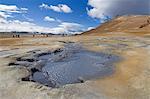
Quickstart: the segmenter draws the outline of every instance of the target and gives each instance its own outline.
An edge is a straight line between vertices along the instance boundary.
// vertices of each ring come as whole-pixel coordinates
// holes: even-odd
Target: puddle
[[[30,70],[31,73],[32,74],[27,77],[26,77],[21,80],[28,81],[32,81],[37,82],[50,87],[59,87],[68,84],[78,83],[82,83],[88,80],[99,78],[110,75],[114,72],[114,68],[113,63],[117,61],[118,60],[118,56],[108,54],[89,51],[81,47],[81,45],[73,43],[69,43],[63,48],[50,53],[50,52],[42,54],[34,55],[34,59],[36,59],[36,61],[31,61],[21,59],[15,63],[18,64],[25,66]]]

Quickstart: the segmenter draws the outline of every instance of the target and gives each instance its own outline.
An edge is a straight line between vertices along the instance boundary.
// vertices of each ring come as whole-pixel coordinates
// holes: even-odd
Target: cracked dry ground
[[[120,33],[114,33],[114,35],[108,33],[104,35],[90,36],[86,36],[64,37],[60,37],[38,38],[40,37],[34,38],[30,37],[26,38],[0,38],[0,98],[3,99],[149,99],[150,97],[150,35],[136,35]],[[54,50],[63,47],[64,43],[62,41],[70,42],[75,42],[80,43],[86,48],[93,51],[99,52],[112,53],[118,55],[123,58],[119,62],[115,63],[115,72],[111,75],[103,78],[87,81],[85,83],[77,84],[72,84],[63,86],[59,88],[52,88],[46,87],[37,83],[31,82],[24,82],[19,79],[29,74],[24,68],[20,68],[13,66],[9,67],[8,64],[13,61],[14,61],[16,57],[22,56],[26,54],[31,51],[38,51],[45,52],[43,51]]]

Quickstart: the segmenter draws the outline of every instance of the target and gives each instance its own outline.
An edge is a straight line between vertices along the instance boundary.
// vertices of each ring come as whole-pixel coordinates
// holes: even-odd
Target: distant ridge
[[[121,32],[136,33],[150,33],[150,15],[133,15],[129,16],[123,16],[117,17],[101,25],[94,29],[83,33],[85,35],[91,35],[103,33],[112,32]]]

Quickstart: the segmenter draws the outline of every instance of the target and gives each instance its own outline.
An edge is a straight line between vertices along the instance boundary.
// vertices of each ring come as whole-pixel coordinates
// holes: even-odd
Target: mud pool
[[[37,82],[44,85],[51,87],[59,87],[68,84],[79,83],[83,83],[88,80],[91,80],[107,76],[112,74],[113,73],[115,68],[114,67],[113,63],[114,63],[119,60],[119,57],[114,55],[104,53],[100,53],[91,51],[85,49],[79,44],[73,43],[69,43],[64,46],[64,48],[59,49],[52,52],[43,53],[37,54],[35,54],[31,57],[24,57],[18,58],[16,62],[13,64],[11,63],[10,65],[20,65],[26,67],[29,71],[30,72],[29,76],[21,79],[24,81],[32,81]]]

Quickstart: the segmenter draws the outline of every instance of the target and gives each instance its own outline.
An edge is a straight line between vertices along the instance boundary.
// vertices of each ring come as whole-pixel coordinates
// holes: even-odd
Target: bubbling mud
[[[111,54],[101,53],[90,51],[85,49],[79,44],[73,43],[69,43],[64,46],[64,48],[58,49],[52,52],[42,53],[33,55],[33,57],[29,59],[30,58],[23,58],[25,57],[18,58],[16,62],[13,64],[21,65],[25,67],[29,70],[30,73],[28,77],[22,78],[23,81],[32,81],[37,82],[44,85],[51,87],[59,87],[68,84],[78,83],[82,83],[86,81],[110,75],[114,72],[114,67],[113,62],[114,64],[117,60],[118,62],[119,57]],[[13,63],[9,64],[12,65]]]

